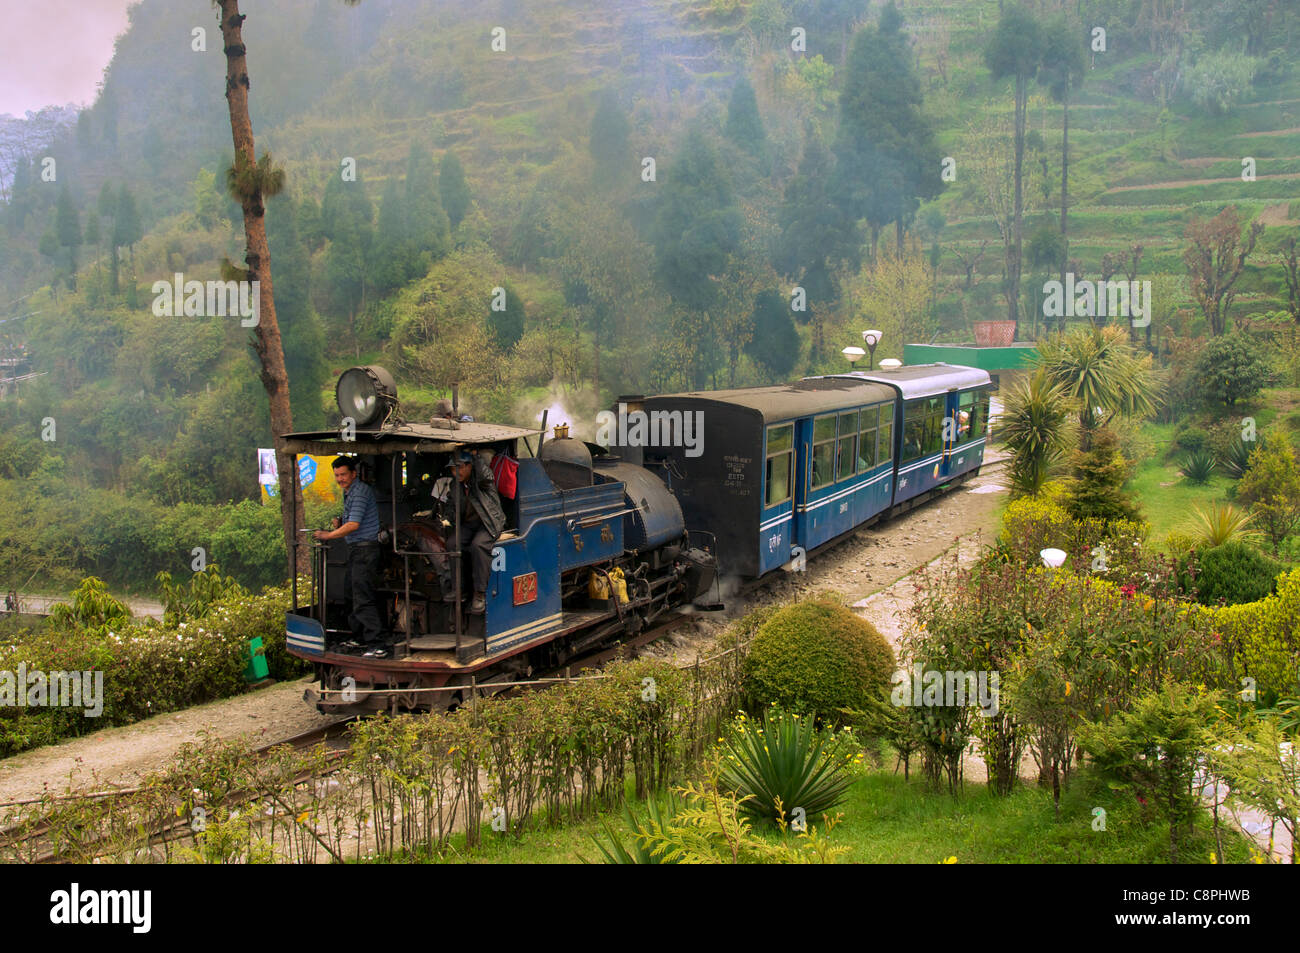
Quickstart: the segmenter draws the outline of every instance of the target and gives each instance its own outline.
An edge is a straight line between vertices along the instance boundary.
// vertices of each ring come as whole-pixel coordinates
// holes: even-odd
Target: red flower
[[[1135,595],[1137,588],[1135,584],[1125,584],[1120,586],[1120,591],[1125,598],[1131,598]]]

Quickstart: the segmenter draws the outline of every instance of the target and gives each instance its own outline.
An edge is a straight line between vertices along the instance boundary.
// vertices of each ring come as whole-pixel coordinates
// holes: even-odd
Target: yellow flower
[[[959,861],[955,855],[947,858],[941,863],[945,864],[955,864]]]
[[[1065,694],[1067,697],[1071,694],[1072,686],[1070,682],[1066,680],[1065,687]]]

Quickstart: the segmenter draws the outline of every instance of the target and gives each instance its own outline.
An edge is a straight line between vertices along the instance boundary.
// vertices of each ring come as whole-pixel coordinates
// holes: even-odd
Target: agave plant
[[[1194,484],[1203,484],[1208,482],[1214,470],[1216,463],[1215,457],[1209,450],[1198,450],[1190,453],[1185,457],[1181,468],[1182,473]]]
[[[1229,446],[1222,462],[1224,466],[1234,479],[1240,479],[1248,469],[1250,456],[1254,448],[1239,439],[1232,442]]]
[[[678,860],[665,858],[662,851],[657,851],[651,845],[661,839],[669,827],[676,807],[672,800],[667,808],[662,808],[656,799],[652,797],[647,801],[647,814],[644,820],[639,819],[627,803],[623,805],[624,818],[632,833],[630,844],[625,845],[619,835],[606,822],[602,821],[608,845],[593,837],[594,842],[607,864],[675,864]]]
[[[1253,537],[1255,533],[1251,527],[1253,516],[1245,511],[1229,503],[1220,503],[1216,501],[1211,503],[1207,510],[1195,505],[1193,510],[1197,523],[1195,534],[1197,543],[1206,548],[1212,548],[1233,540],[1245,540]]]
[[[741,810],[751,817],[773,821],[790,820],[801,810],[804,818],[814,818],[841,802],[852,780],[851,768],[855,755],[847,739],[816,727],[812,716],[800,716],[774,707],[765,712],[761,725],[742,717],[734,723],[723,745],[718,783],[719,788],[733,792],[741,799]]]

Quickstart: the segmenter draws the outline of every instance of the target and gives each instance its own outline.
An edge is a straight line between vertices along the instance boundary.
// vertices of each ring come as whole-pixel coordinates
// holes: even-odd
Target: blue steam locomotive
[[[446,417],[415,424],[401,420],[393,378],[380,366],[346,370],[336,390],[347,430],[286,435],[290,453],[352,455],[379,502],[382,529],[381,608],[394,641],[391,658],[356,656],[341,647],[350,637],[343,540],[311,544],[311,592],[305,599],[296,586],[285,626],[289,653],[314,663],[319,682],[306,696],[325,712],[447,708],[636,633],[685,605],[716,610],[719,575],[751,581],[782,567],[798,568],[807,555],[861,526],[903,511],[979,471],[988,434],[990,377],[974,368],[934,364],[804,379],[792,384],[619,400],[617,411],[606,412],[595,444],[571,438],[561,426],[555,434]],[[469,614],[461,581],[469,578],[467,555],[456,550],[461,506],[440,507],[438,479],[461,451],[505,456],[512,463],[514,494],[502,498],[507,528],[495,542],[484,613]],[[450,563],[457,582],[449,597],[439,581]]]

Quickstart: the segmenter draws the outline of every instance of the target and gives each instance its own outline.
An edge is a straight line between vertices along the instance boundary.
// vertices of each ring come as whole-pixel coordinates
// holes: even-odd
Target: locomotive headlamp
[[[855,365],[861,357],[866,355],[866,351],[859,347],[854,346],[850,346],[843,349],[842,353],[847,359],[851,365]]]
[[[1067,554],[1062,550],[1055,548],[1048,548],[1040,551],[1040,557],[1046,567],[1053,569],[1058,568],[1064,564]]]
[[[336,385],[336,398],[339,409],[344,418],[352,418],[358,427],[376,426],[382,422],[388,411],[397,401],[397,391],[394,379],[386,369],[376,364],[349,368],[340,377]]]

